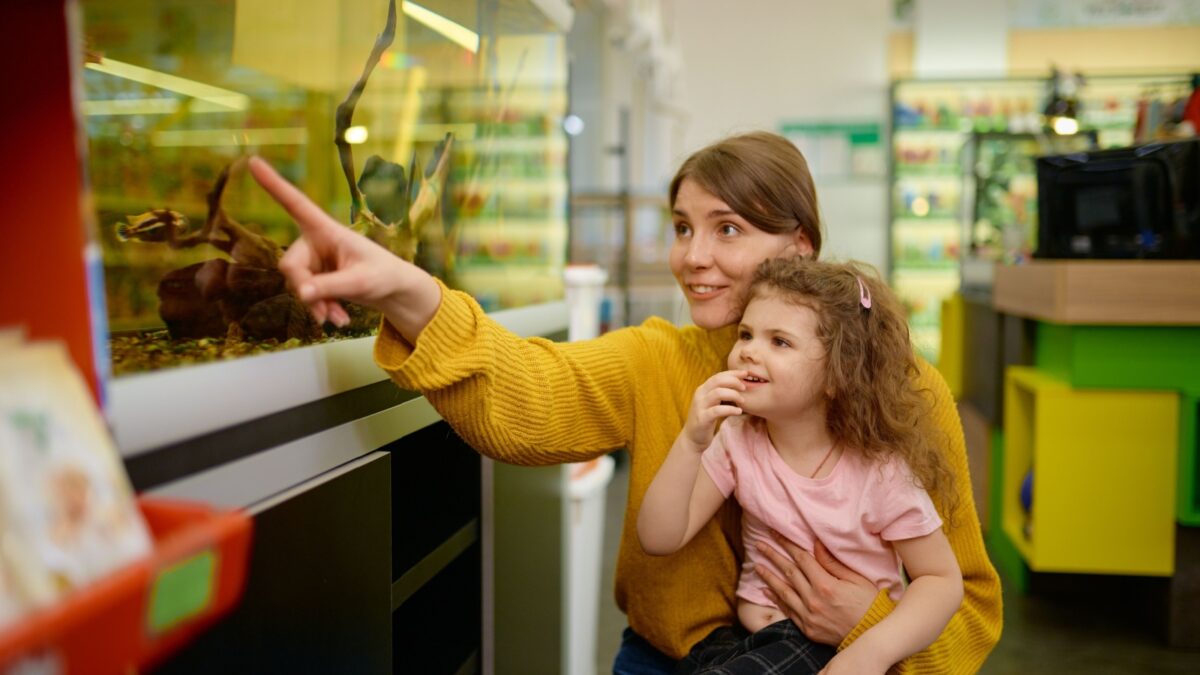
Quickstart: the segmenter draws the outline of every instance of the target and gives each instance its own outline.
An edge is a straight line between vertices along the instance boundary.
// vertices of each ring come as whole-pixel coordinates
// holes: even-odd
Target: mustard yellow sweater
[[[385,320],[375,346],[375,360],[402,387],[421,392],[465,441],[490,458],[521,465],[544,465],[590,459],[617,448],[627,448],[631,458],[628,497],[616,572],[616,600],[634,630],[666,654],[679,658],[714,628],[735,622],[735,590],[742,553],[738,512],[732,499],[684,549],[668,557],[645,555],[636,538],[636,518],[645,493],[684,422],[696,387],[723,367],[735,336],[733,327],[707,331],[693,327],[680,328],[654,317],[638,327],[623,328],[587,342],[557,343],[538,338],[521,339],[491,320],[467,294],[443,288],[441,306],[412,349]],[[901,673],[976,672],[1001,635],[1001,584],[985,552],[970,487],[963,435],[956,409],[941,376],[926,364],[921,383],[936,392],[935,418],[949,440],[946,452],[956,472],[957,507],[948,536],[964,575],[965,601],[940,638],[926,650],[899,664]],[[842,643],[843,648],[892,611],[894,604],[883,590],[861,622]]]

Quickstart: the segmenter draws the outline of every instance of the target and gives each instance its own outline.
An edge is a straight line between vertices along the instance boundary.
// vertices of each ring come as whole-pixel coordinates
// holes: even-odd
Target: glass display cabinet
[[[962,261],[982,258],[986,265],[1004,249],[1014,256],[1022,250],[1019,240],[1003,243],[990,218],[1000,216],[999,207],[1015,209],[1006,215],[1036,218],[1036,178],[1027,181],[1027,167],[1033,156],[1088,146],[1092,140],[1100,147],[1128,146],[1139,132],[1139,111],[1164,106],[1186,95],[1190,83],[1186,75],[1148,75],[1140,76],[1085,76],[1077,89],[1077,127],[1086,131],[1077,138],[1047,134],[1043,113],[1052,89],[1046,77],[994,79],[899,80],[891,88],[890,222],[890,279],[908,311],[913,339],[922,355],[935,364],[940,350],[940,314],[942,302],[959,288]],[[1004,173],[1014,173],[999,195],[992,186]],[[1014,237],[1025,238],[1030,221],[1010,228]],[[983,193],[978,192],[981,178],[987,184]],[[977,205],[987,213],[976,214]]]
[[[476,3],[300,0],[284,7],[265,0],[217,1],[82,0],[84,63],[82,110],[88,150],[87,168],[97,217],[113,366],[116,376],[176,365],[229,358],[371,334],[379,317],[358,307],[348,328],[316,325],[288,294],[274,264],[297,234],[291,220],[243,170],[248,155],[261,155],[335,217],[446,281],[473,294],[488,311],[561,299],[567,228],[566,140],[561,125],[567,98],[565,35],[532,2]]]
[[[972,132],[963,150],[963,162],[968,172],[964,187],[964,200],[970,207],[964,210],[962,238],[965,243],[961,263],[962,285],[989,290],[995,262],[1013,263],[1030,259],[1036,246],[1038,221],[1036,157],[1085,151],[1096,148],[1098,135],[1095,130],[1085,130],[1072,135],[999,132]]]

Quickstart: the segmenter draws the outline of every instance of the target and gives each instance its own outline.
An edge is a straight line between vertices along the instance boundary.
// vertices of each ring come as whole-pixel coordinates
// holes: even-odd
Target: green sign
[[[792,141],[804,153],[814,177],[851,178],[881,178],[886,172],[886,157],[882,140],[882,126],[879,122],[858,120],[836,121],[785,121],[779,126],[780,134]]]

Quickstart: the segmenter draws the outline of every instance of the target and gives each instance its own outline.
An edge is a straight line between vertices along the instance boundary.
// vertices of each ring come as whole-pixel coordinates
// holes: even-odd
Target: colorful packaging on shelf
[[[11,612],[41,606],[108,574],[151,551],[152,541],[135,503],[133,493],[116,450],[84,382],[60,343],[39,343],[0,351],[0,575],[0,618]]]

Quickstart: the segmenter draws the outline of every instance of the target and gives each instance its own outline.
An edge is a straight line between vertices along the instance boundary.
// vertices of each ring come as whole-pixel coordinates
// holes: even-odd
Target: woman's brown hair
[[[906,318],[900,301],[870,266],[859,262],[829,263],[794,257],[769,260],[760,265],[751,286],[749,300],[772,292],[785,301],[811,308],[818,317],[817,335],[825,350],[826,364],[823,388],[828,397],[827,424],[834,441],[864,453],[870,459],[881,460],[894,454],[904,457],[918,483],[940,502],[943,514],[951,514],[955,505],[954,476],[942,452],[939,433],[930,422],[931,392],[918,386],[919,365],[911,344]]]
[[[818,255],[822,241],[821,230],[815,186],[805,158],[795,145],[781,136],[767,132],[752,132],[723,139],[692,154],[682,165],[671,182],[669,193],[670,204],[673,208],[679,189],[685,178],[691,180],[726,203],[734,211],[759,229],[776,234],[802,229],[812,245],[814,259]]]

